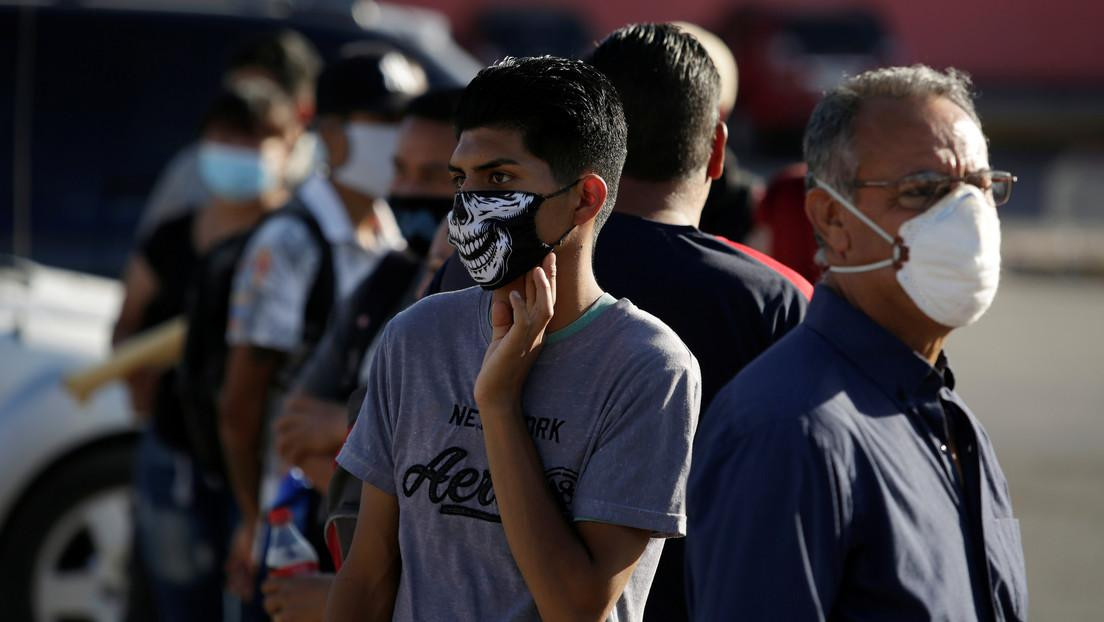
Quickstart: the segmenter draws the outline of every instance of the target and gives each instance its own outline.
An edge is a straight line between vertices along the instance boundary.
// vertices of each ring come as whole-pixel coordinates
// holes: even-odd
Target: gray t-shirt
[[[537,620],[539,612],[508,547],[492,488],[473,388],[490,336],[490,293],[473,288],[427,297],[394,318],[381,337],[371,363],[366,400],[338,462],[357,477],[398,498],[400,514],[399,535],[402,569],[394,620]],[[669,328],[625,299],[616,301],[607,295],[572,325],[549,335],[524,387],[523,411],[552,489],[572,520],[610,523],[648,530],[654,534],[609,619],[640,620],[665,537],[685,535],[684,497],[692,440],[700,403],[700,373],[694,356]]]

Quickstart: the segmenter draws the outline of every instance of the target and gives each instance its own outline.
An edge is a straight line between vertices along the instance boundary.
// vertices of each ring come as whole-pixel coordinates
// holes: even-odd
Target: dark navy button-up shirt
[[[1013,516],[1007,485],[986,432],[954,390],[954,379],[942,356],[934,366],[824,285],[818,286],[803,323],[744,370],[718,394],[698,430],[688,491],[689,535],[687,550],[691,613],[695,620],[1024,620],[1027,612],[1026,581],[1018,523]]]

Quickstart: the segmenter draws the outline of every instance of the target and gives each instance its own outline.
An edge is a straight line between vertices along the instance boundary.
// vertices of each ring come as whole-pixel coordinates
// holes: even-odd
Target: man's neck
[[[348,188],[331,178],[330,181],[342,203],[354,228],[357,228],[361,222],[372,217],[374,213],[375,198],[364,195]]]
[[[905,313],[898,306],[887,302],[888,297],[878,292],[846,287],[830,272],[825,279],[825,283],[846,300],[927,360],[934,365],[943,349],[946,338],[951,330],[936,323],[925,316],[917,309]]]
[[[376,211],[376,198],[368,196],[348,188],[331,178],[330,181],[336,192],[348,216],[356,237],[361,246],[367,249],[377,248],[381,242],[381,227]]]
[[[566,327],[581,317],[585,312],[603,293],[594,276],[591,266],[591,253],[588,248],[586,251],[566,252],[558,252],[555,300],[552,317],[546,329],[546,335]],[[516,290],[524,297],[526,280],[532,277],[528,274],[493,292],[493,300],[509,303],[509,292]]]
[[[708,195],[709,184],[696,181],[698,177],[695,173],[691,178],[685,179],[659,182],[647,181],[623,176],[619,182],[617,200],[614,208],[615,212],[636,216],[644,219],[667,224],[698,227],[703,206]]]
[[[230,213],[243,214],[256,211],[267,212],[281,207],[287,203],[290,197],[290,193],[285,187],[277,187],[254,198],[241,200],[233,200],[215,195],[211,197],[210,202],[211,206]]]
[[[192,240],[200,253],[206,253],[214,244],[220,240],[253,227],[271,209],[260,201],[230,202],[216,198],[211,201],[208,207],[198,211]]]
[[[236,202],[228,202],[216,198],[211,201],[208,212],[219,222],[232,226],[250,226],[272,208],[260,201]]]

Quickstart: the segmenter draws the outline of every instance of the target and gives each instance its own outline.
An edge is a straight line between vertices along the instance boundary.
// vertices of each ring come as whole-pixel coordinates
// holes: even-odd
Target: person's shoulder
[[[749,246],[732,241],[720,236],[715,236],[728,247],[729,252],[733,253],[742,260],[741,265],[747,269],[758,270],[769,282],[778,286],[782,291],[799,293],[806,301],[812,298],[814,287],[807,279],[794,269],[766,254]]]
[[[198,216],[198,213],[201,208],[190,205],[183,212],[170,216],[165,220],[154,228],[151,237],[158,235],[179,235],[185,231],[189,236]]]
[[[423,338],[435,330],[458,332],[462,330],[461,323],[470,320],[473,326],[477,326],[480,302],[484,291],[478,287],[472,287],[466,289],[433,294],[420,299],[396,315],[390,322],[389,330],[395,337],[406,337]]]
[[[738,437],[752,434],[775,425],[797,423],[831,430],[850,427],[851,412],[847,409],[845,395],[847,380],[844,362],[840,360],[838,353],[816,332],[803,325],[799,325],[742,370],[717,393],[703,419],[715,427],[724,427],[729,435]]]
[[[484,295],[484,290],[476,286],[458,290],[442,292],[428,295],[418,300],[402,313],[409,314],[437,314],[445,312],[451,309],[463,308],[477,303]]]
[[[801,303],[808,300],[812,292],[812,285],[795,271],[753,249],[691,226],[673,225],[615,212],[606,224],[599,238],[598,257],[620,266],[622,253],[612,253],[602,257],[602,241],[613,247],[637,248],[643,244],[650,244],[645,239],[665,240],[680,239],[675,257],[666,268],[713,288],[713,294],[752,300],[761,307],[777,304]]]
[[[610,307],[608,320],[603,323],[605,333],[599,337],[604,348],[623,353],[628,356],[650,360],[662,359],[673,363],[696,366],[696,360],[684,342],[670,327],[657,317],[637,306],[626,298],[622,298]]]
[[[247,254],[254,254],[263,250],[276,256],[296,262],[303,261],[307,255],[317,254],[319,250],[308,226],[301,218],[293,214],[289,208],[285,207],[266,216],[257,226],[250,236]]]
[[[251,241],[256,243],[273,244],[300,240],[308,234],[306,225],[297,218],[286,217],[285,215],[275,213],[267,216],[257,224],[251,235]]]
[[[718,264],[726,275],[733,281],[743,284],[743,289],[758,297],[795,299],[799,297],[806,302],[812,296],[813,286],[806,279],[794,270],[772,258],[751,248],[722,237],[698,231],[696,235],[702,242],[707,244],[723,258]]]
[[[156,225],[140,242],[138,246],[139,252],[147,258],[178,250],[185,246],[192,247],[192,232],[196,215],[195,210],[190,209],[182,213],[173,215]]]

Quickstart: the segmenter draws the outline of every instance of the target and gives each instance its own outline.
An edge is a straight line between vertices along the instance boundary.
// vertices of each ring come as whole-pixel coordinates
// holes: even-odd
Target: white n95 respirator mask
[[[926,210],[900,226],[897,239],[890,235],[833,188],[818,180],[814,182],[892,246],[892,258],[857,266],[830,266],[828,270],[838,273],[861,273],[893,266],[897,267],[896,278],[906,293],[923,313],[940,324],[954,328],[969,325],[981,317],[994,300],[999,282],[1001,232],[996,208],[977,186],[961,184]]]

